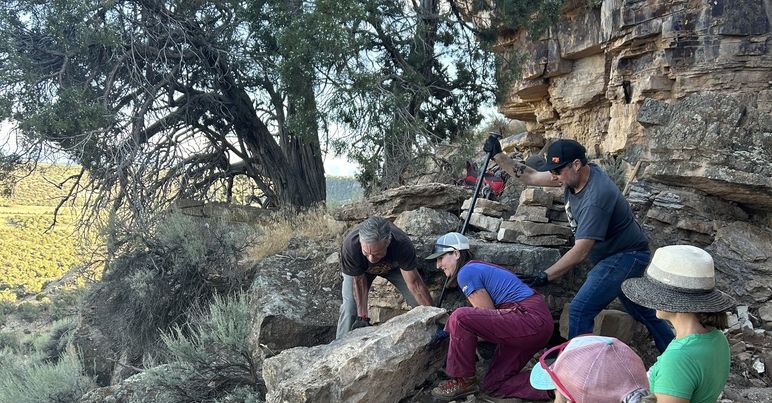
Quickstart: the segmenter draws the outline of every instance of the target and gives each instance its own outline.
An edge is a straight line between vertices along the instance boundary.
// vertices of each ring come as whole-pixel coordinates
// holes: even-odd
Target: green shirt
[[[678,339],[674,339],[652,367],[649,372],[650,390],[654,393],[664,394],[688,400],[692,403],[712,403],[716,402],[726,383],[728,377],[730,364],[730,354],[728,342],[724,334],[719,330],[715,329],[707,333],[701,334],[694,334]]]

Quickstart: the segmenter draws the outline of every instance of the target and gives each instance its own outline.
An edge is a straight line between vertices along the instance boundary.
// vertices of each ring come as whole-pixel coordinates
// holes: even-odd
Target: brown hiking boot
[[[432,390],[432,395],[433,397],[441,400],[450,401],[473,394],[479,391],[479,390],[476,378],[472,377],[473,378],[454,378],[442,382]]]

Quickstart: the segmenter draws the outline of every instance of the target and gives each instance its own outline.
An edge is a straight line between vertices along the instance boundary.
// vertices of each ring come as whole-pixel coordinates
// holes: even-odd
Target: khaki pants
[[[342,300],[337,327],[336,339],[339,339],[349,332],[357,315],[356,305],[353,294],[353,277],[342,273],[343,278],[342,291]],[[400,270],[396,269],[382,276],[396,287],[411,307],[418,306],[417,302],[409,290]],[[376,275],[368,274],[363,274],[367,277],[368,291]]]

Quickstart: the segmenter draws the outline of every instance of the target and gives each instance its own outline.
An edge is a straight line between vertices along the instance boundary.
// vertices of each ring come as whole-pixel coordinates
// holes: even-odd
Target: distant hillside
[[[326,189],[327,195],[326,199],[328,207],[334,207],[349,201],[358,199],[363,197],[363,191],[359,183],[352,177],[346,177],[328,176],[326,179]]]

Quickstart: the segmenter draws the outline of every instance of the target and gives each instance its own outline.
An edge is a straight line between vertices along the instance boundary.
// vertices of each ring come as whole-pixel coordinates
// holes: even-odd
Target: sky
[[[324,166],[326,175],[331,176],[343,176],[352,177],[358,172],[359,168],[358,164],[351,162],[344,156],[336,156],[331,153],[327,153],[324,158]],[[11,126],[7,120],[0,122],[0,147],[7,149],[14,148],[12,143],[14,139],[9,134]],[[485,117],[484,122],[492,118],[498,114],[494,106],[483,107],[481,111]]]

